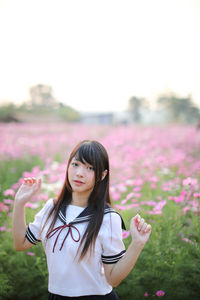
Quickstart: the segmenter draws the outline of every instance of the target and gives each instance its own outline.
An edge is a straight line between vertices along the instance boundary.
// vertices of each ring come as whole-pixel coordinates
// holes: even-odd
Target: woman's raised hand
[[[21,204],[24,204],[31,200],[37,193],[39,190],[41,186],[42,181],[40,178],[37,182],[37,179],[34,177],[30,177],[28,178],[24,178],[24,182],[23,183],[18,190],[15,196],[15,201]]]
[[[146,243],[148,240],[151,233],[151,230],[152,228],[150,224],[146,223],[144,219],[140,217],[141,216],[137,214],[136,216],[131,219],[130,228],[131,233],[132,237],[132,243],[143,247]]]

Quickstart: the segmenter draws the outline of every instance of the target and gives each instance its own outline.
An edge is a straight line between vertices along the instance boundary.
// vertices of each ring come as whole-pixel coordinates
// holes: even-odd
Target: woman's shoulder
[[[121,222],[121,217],[119,213],[112,207],[108,205],[107,204],[104,210],[104,215],[103,222],[106,223],[110,222],[115,223]]]
[[[107,204],[104,209],[104,218],[108,218],[109,217],[110,219],[110,215],[111,216],[115,218],[118,216],[120,216],[118,212],[111,206]]]
[[[110,224],[111,222],[113,226],[116,226],[120,224],[123,229],[125,229],[125,225],[121,215],[111,206],[109,206],[108,203],[105,207],[104,212],[103,224],[106,225]]]

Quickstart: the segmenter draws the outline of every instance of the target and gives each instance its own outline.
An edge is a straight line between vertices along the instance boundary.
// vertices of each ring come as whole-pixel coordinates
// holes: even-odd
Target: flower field
[[[129,229],[130,218],[138,212],[152,225],[152,233],[131,273],[116,289],[121,300],[130,300],[153,299],[160,298],[174,300],[199,299],[200,289],[200,131],[193,127],[180,125],[146,126],[126,125],[114,126],[93,126],[78,124],[58,123],[60,124],[0,124],[0,230],[0,299],[17,300],[47,299],[47,271],[45,257],[40,244],[23,253],[14,251],[11,233],[11,225],[12,207],[15,194],[25,177],[31,176],[44,179],[41,192],[31,203],[27,203],[27,223],[33,219],[35,214],[47,199],[56,195],[59,191],[65,177],[65,173],[68,156],[76,143],[84,139],[94,139],[100,141],[106,148],[110,157],[111,179],[110,190],[113,206],[122,216],[125,222],[127,230],[123,232],[124,242],[127,248],[131,239]]]

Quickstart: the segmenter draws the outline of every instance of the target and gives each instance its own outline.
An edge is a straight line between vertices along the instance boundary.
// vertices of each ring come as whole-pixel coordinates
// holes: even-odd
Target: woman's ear
[[[106,169],[102,172],[102,176],[101,180],[103,180],[106,176],[108,172]]]

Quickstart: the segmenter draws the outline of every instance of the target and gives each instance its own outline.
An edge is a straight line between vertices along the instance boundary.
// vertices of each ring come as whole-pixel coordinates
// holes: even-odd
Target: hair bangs
[[[85,143],[81,145],[80,146],[77,150],[74,156],[77,160],[83,163],[87,163],[93,166],[94,170],[96,170],[96,156],[95,152],[90,143]]]

